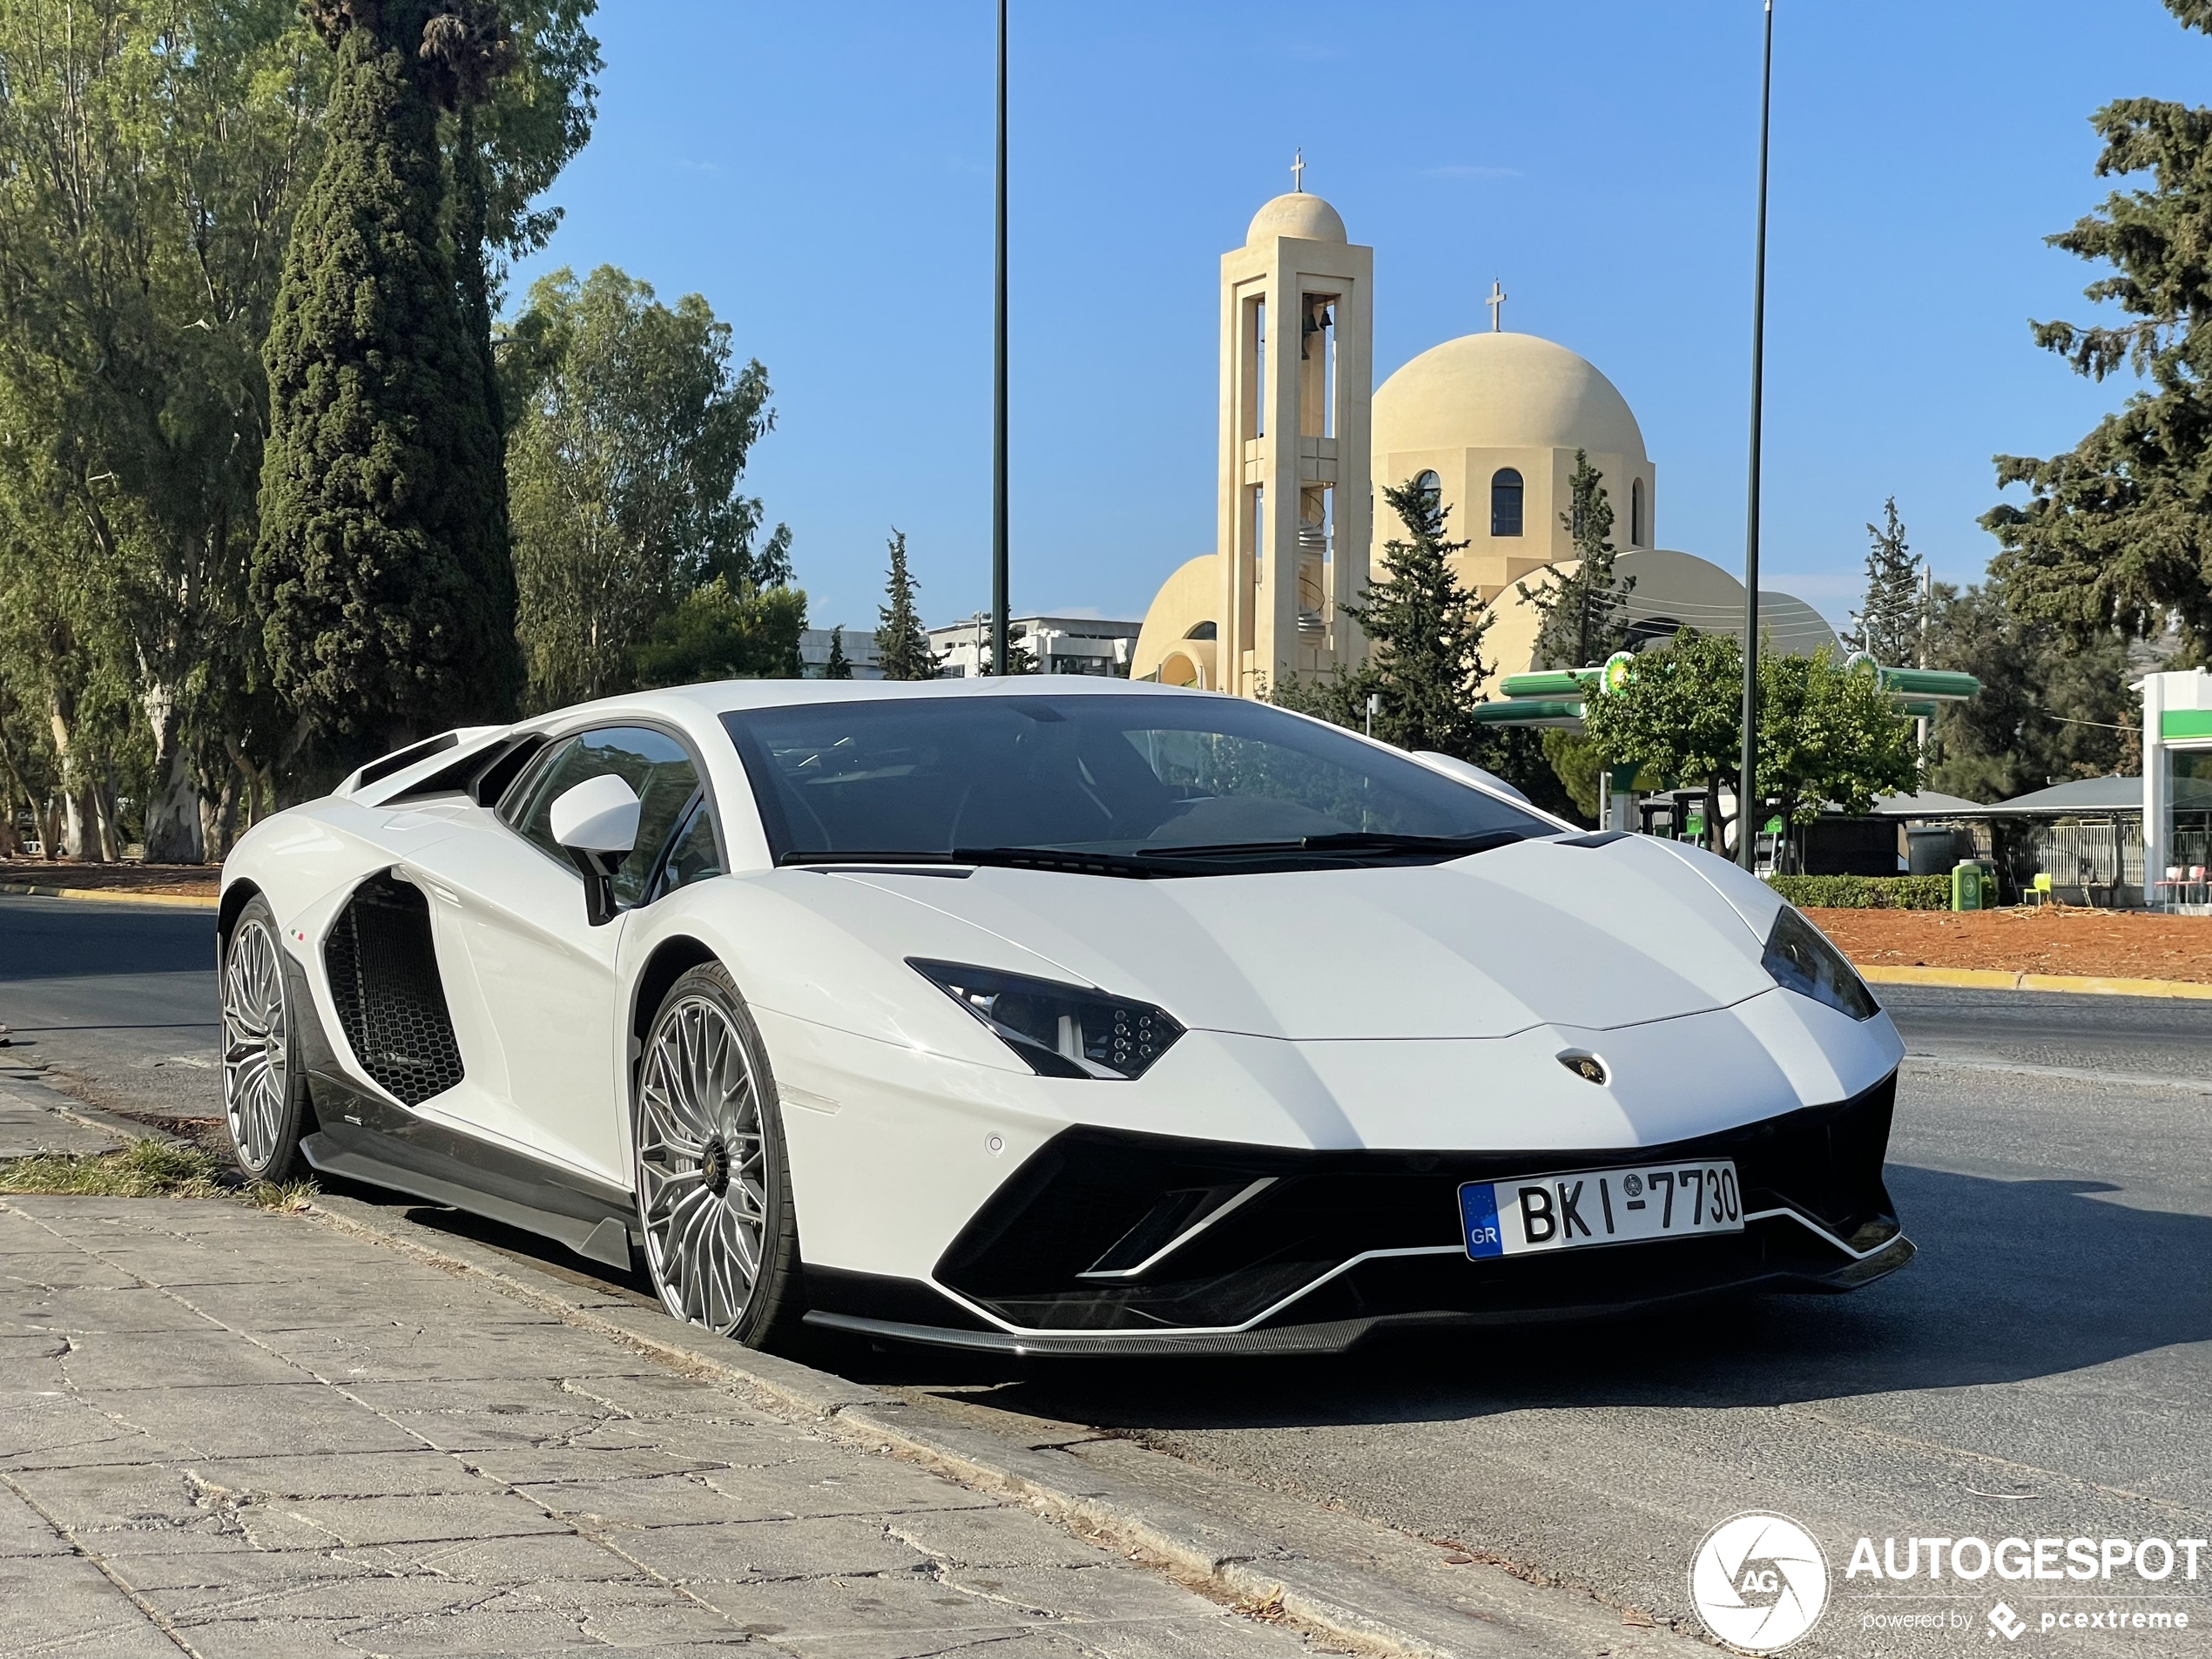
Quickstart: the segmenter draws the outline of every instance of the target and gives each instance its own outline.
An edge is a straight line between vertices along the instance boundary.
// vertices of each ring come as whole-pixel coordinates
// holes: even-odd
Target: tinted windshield
[[[1339,731],[1266,706],[1226,697],[1043,694],[822,702],[728,713],[723,718],[748,767],[772,849],[784,863],[840,857],[941,857],[983,850],[1028,849],[1185,861],[1228,856],[1242,848],[1328,849],[1343,858],[1395,839],[1438,844],[1395,849],[1417,857],[1556,832],[1531,813]]]

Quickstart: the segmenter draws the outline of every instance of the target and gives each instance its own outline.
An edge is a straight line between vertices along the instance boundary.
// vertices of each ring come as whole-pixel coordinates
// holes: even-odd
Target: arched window
[[[1209,620],[1197,624],[1189,630],[1184,637],[1193,640],[1215,640],[1217,637],[1217,628],[1215,622]]]
[[[1642,479],[1632,481],[1629,523],[1629,544],[1634,547],[1642,547],[1646,541],[1645,529],[1644,491]]]
[[[1414,482],[1416,491],[1433,498],[1440,496],[1441,482],[1439,475],[1433,470],[1426,470],[1418,475]]]
[[[1523,479],[1516,469],[1501,469],[1494,475],[1491,486],[1491,534],[1494,536],[1520,536],[1523,532]]]

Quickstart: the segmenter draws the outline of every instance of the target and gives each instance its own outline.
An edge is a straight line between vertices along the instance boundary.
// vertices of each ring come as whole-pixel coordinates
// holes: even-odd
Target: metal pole
[[[991,647],[992,673],[1004,677],[1008,666],[1008,0],[998,0],[996,107],[997,152],[995,216],[992,601]]]
[[[1742,708],[1743,730],[1737,803],[1737,862],[1748,872],[1756,868],[1757,821],[1762,799],[1757,786],[1759,630],[1758,604],[1764,320],[1766,248],[1773,0],[1766,0],[1765,11],[1752,352],[1752,372],[1744,586],[1746,590]]]

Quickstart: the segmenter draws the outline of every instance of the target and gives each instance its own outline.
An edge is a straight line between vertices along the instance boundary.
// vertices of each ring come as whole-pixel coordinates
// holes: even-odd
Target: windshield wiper
[[[1278,858],[1312,853],[1344,853],[1405,852],[1455,857],[1482,852],[1527,839],[1520,831],[1501,830],[1466,836],[1433,836],[1379,832],[1339,832],[1283,840],[1174,846],[1143,856],[1210,859],[1238,857]]]

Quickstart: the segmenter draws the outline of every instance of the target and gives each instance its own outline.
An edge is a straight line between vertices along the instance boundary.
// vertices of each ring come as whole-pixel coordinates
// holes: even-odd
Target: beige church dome
[[[1534,335],[1507,332],[1473,334],[1440,344],[1401,366],[1374,394],[1372,407],[1372,448],[1377,456],[1413,451],[1525,448],[1581,448],[1642,461],[1647,455],[1639,425],[1623,396],[1599,370],[1571,350]]]
[[[1310,192],[1296,192],[1280,195],[1264,205],[1254,217],[1248,230],[1247,246],[1256,246],[1272,235],[1318,241],[1345,243],[1349,240],[1345,225],[1335,209],[1325,199]]]

